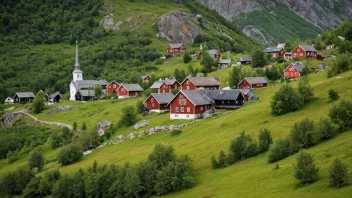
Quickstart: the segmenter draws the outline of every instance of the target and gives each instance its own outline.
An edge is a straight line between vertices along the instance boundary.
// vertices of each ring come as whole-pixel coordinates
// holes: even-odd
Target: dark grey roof
[[[171,44],[169,45],[173,48],[180,48],[183,44],[184,43],[179,43],[177,44]]]
[[[16,92],[16,94],[14,94],[19,96],[17,97],[24,98],[30,98],[30,97],[34,98],[35,96],[33,92]]]
[[[58,96],[62,97],[59,95],[61,94],[55,93],[54,94],[50,94],[49,97],[50,98],[54,98]]]
[[[188,79],[192,82],[193,82],[195,86],[216,86],[221,84],[213,77],[187,77],[184,81],[187,79]]]
[[[285,55],[292,55],[292,52],[286,52]]]
[[[157,100],[159,104],[167,104],[174,98],[174,94],[172,93],[161,93],[163,94],[155,93],[150,94]]]
[[[129,91],[144,91],[144,89],[138,84],[121,84],[121,86],[122,86]]]
[[[156,89],[160,88],[163,83],[163,81],[158,81],[154,82],[152,86],[150,88]]]
[[[212,49],[210,50],[208,50],[209,55],[214,56],[218,51],[219,50]]]
[[[269,53],[274,52],[278,52],[282,50],[284,48],[280,47],[275,47],[271,48],[269,47],[265,49],[264,52]]]
[[[219,62],[219,64],[230,64],[231,63],[231,59],[221,59]]]
[[[231,90],[207,90],[206,92],[207,96],[214,100],[236,100],[241,93],[241,91],[239,90],[233,89],[229,89]]]
[[[95,91],[93,90],[80,90],[78,91],[81,95],[82,96],[86,97],[91,96],[89,97],[95,96]]]
[[[76,81],[72,81],[72,83],[76,84],[80,90],[81,89],[93,88],[97,85],[105,86],[109,83],[105,80],[78,80],[75,82]],[[74,87],[78,88],[76,86]]]
[[[300,62],[292,62],[290,65],[294,66],[299,72],[302,72],[302,70],[304,67],[304,63]]]
[[[176,79],[168,79],[164,81],[167,85],[173,85],[176,81]],[[178,82],[177,81],[177,83],[178,83]]]
[[[193,104],[197,106],[200,105],[213,104],[213,100],[207,96],[205,92],[200,90],[183,90],[179,91],[182,92]]]
[[[251,57],[249,56],[245,56],[247,57],[243,57],[239,59],[240,62],[245,61],[243,62],[248,62],[249,61],[250,62],[251,61]]]
[[[245,79],[251,84],[266,83],[267,83],[267,82],[264,77],[246,77]]]
[[[299,44],[300,47],[307,52],[308,51],[312,51],[316,52],[316,49],[312,46],[304,44]]]
[[[143,75],[141,77],[143,81],[147,76],[150,76],[148,75]]]

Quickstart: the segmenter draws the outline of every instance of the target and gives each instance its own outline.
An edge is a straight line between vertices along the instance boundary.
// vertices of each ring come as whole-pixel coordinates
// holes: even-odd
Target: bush
[[[229,150],[228,159],[228,163],[231,164],[235,163],[236,161],[243,160],[250,157],[254,156],[258,153],[257,149],[257,145],[256,141],[252,139],[250,135],[246,135],[245,132],[241,132],[240,136],[231,141]]]
[[[316,167],[314,163],[313,155],[304,151],[300,151],[296,159],[296,163],[294,166],[294,175],[296,179],[300,181],[301,184],[308,184],[313,182],[317,180],[318,175],[318,171],[320,171]]]
[[[35,177],[34,173],[28,168],[30,167],[22,167],[13,172],[11,172],[3,176],[0,181],[0,195],[4,195],[4,197],[11,197],[14,195],[20,195],[25,188],[26,186],[33,177]]]
[[[183,60],[185,64],[186,62],[186,64],[190,62],[192,59],[191,55],[187,52],[185,52],[183,56]]]
[[[328,94],[331,101],[334,101],[339,99],[339,96],[338,92],[332,89],[329,89]]]
[[[337,104],[335,105],[330,109],[329,116],[331,118],[332,122],[338,125],[341,132],[344,131],[348,130],[352,128],[352,101],[350,100],[347,101],[343,100]]]
[[[270,147],[268,158],[268,162],[271,163],[276,162],[280,160],[285,158],[291,154],[291,148],[290,141],[287,139],[285,139],[281,140],[281,139],[277,141]]]
[[[176,136],[182,133],[182,130],[172,130],[171,132],[171,136]]]
[[[81,127],[82,131],[88,130],[87,129],[87,127],[85,122],[82,123],[82,129]]]
[[[213,169],[222,168],[223,168],[227,166],[227,158],[225,152],[222,150],[219,152],[218,159],[214,158],[216,157],[214,156],[211,157],[211,161]]]
[[[36,168],[38,169],[38,171],[42,169],[44,165],[44,158],[41,152],[33,151],[35,152],[33,152],[29,155],[28,162],[29,166],[31,169]]]
[[[57,158],[59,163],[63,164],[61,165],[66,165],[71,164],[79,160],[83,155],[83,150],[81,146],[76,144],[69,144],[61,149],[58,153]]]
[[[315,135],[314,121],[309,119],[310,118],[306,118],[298,122],[294,123],[294,124],[291,129],[290,136],[291,147],[293,152],[296,152],[303,148],[307,148],[310,146],[315,145],[318,140],[318,139]]]
[[[119,125],[123,126],[122,125],[130,126],[136,123],[137,119],[135,111],[133,106],[126,106],[120,111],[122,111],[122,115],[120,119],[119,124]]]
[[[19,159],[20,155],[17,149],[14,151],[10,151],[12,150],[8,151],[8,152],[6,156],[6,158],[9,164],[10,164]]]
[[[144,104],[142,100],[138,100],[136,103],[136,111],[137,115],[138,113],[142,113],[144,109]]]
[[[164,63],[164,59],[160,58],[156,60],[155,63],[156,65],[160,65]]]
[[[262,153],[260,152],[265,152],[269,150],[270,144],[274,143],[273,142],[271,135],[269,130],[265,129],[263,129],[260,131],[259,138],[259,152]]]
[[[44,111],[45,101],[44,95],[42,91],[38,91],[33,101],[32,106],[33,113],[38,114],[36,113],[40,113],[43,109]]]
[[[301,96],[302,96],[303,102],[303,103],[307,103],[306,102],[310,101],[314,94],[313,95],[313,91],[309,83],[309,80],[307,76],[304,76],[299,79],[298,91]]]
[[[271,110],[273,114],[278,115],[282,115],[286,113],[294,111],[298,109],[304,104],[302,98],[292,87],[287,84],[285,84],[275,93],[272,99],[271,106]]]
[[[320,139],[324,140],[328,139],[336,135],[337,130],[336,126],[329,120],[331,119],[325,118],[320,118],[319,122],[315,125],[315,129],[316,133]]]
[[[340,187],[344,186],[347,182],[348,178],[348,172],[347,165],[343,164],[340,159],[336,158],[334,160],[328,169],[329,170],[330,180],[331,185],[335,187]]]
[[[74,121],[73,126],[73,130],[76,131],[77,129],[77,123],[78,122]]]

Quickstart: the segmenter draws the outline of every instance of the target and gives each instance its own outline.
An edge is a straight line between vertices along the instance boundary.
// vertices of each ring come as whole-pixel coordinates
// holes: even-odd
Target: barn
[[[221,59],[218,63],[218,69],[230,67],[231,65],[231,59]]]
[[[187,48],[186,47],[183,43],[180,43],[176,44],[169,44],[168,46],[167,53],[170,54],[178,54],[186,52]]]
[[[267,82],[264,77],[247,77],[245,78],[238,84],[240,89],[258,88],[267,87]]]
[[[107,94],[116,93],[117,88],[121,85],[114,80],[108,84],[107,83],[106,91],[107,89]]]
[[[296,46],[296,49],[295,47],[293,51],[292,49],[292,59],[297,58],[305,59],[306,58],[316,59],[317,55],[317,50],[312,46],[304,44],[300,44]]]
[[[221,59],[222,55],[219,51],[215,49],[212,49],[207,51],[210,56],[216,59]]]
[[[199,89],[210,90],[219,90],[220,88],[220,83],[213,77],[187,77],[181,84],[181,89],[184,90],[195,90]]]
[[[304,64],[301,62],[292,62],[284,71],[284,78],[290,79],[294,79],[300,77],[302,71],[304,67]]]
[[[266,53],[267,53],[271,54],[274,59],[276,59],[280,57],[283,57],[286,52],[283,47],[278,47],[270,48],[271,47],[267,48],[263,51]]]
[[[145,107],[150,109],[150,112],[155,112],[159,113],[164,112],[169,110],[168,103],[174,98],[174,94],[170,93],[161,94],[159,93],[153,93],[144,101],[144,105]]]
[[[251,57],[250,56],[246,56],[246,57],[239,58],[237,61],[237,64],[240,65],[250,65],[251,63]]]
[[[244,98],[240,90],[236,89],[232,89],[228,90],[210,90],[206,91],[206,95],[214,101],[215,108],[224,109],[235,109],[239,108],[243,105],[244,99]]]
[[[61,95],[58,93],[53,93],[55,94],[50,94],[49,97],[49,102],[55,102],[53,103],[60,102],[61,98]]]
[[[15,96],[13,98],[15,103],[22,103],[31,102],[33,101],[35,96],[33,92],[16,92]]]
[[[204,116],[205,112],[211,109],[212,109],[214,101],[206,95],[204,91],[198,90],[180,90],[176,95],[170,102],[168,105],[170,109],[170,118],[171,120],[176,119],[195,119]]]
[[[126,98],[134,97],[138,96],[138,94],[144,91],[142,87],[138,84],[121,84],[119,88],[117,90],[117,95],[119,99]]]

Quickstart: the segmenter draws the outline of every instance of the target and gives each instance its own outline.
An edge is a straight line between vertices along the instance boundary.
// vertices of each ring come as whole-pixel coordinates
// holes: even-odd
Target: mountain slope
[[[322,30],[334,28],[344,20],[352,17],[352,5],[351,1],[345,0],[338,1],[334,0],[314,0],[310,1],[300,0],[248,0],[222,0],[218,1],[212,0],[197,0],[200,2],[210,8],[215,10],[220,14],[230,21],[241,22],[242,24],[241,28],[246,30],[248,34],[248,26],[251,25],[250,29],[254,29],[256,32],[260,31],[263,35],[270,34],[266,37],[269,41],[258,37],[256,38],[259,43],[266,44],[271,43],[278,40],[293,39],[294,36],[302,39],[313,38],[312,33],[316,33]],[[287,35],[284,30],[286,29],[290,29],[292,20],[299,21],[307,27],[306,30],[300,30],[308,36],[298,35],[300,34]],[[271,28],[274,27],[278,22],[282,26],[274,30],[284,35],[279,38],[272,34]],[[287,15],[282,18],[282,12],[278,12],[278,10],[288,10],[294,14],[287,18]],[[267,26],[263,28],[262,22],[268,22]],[[258,20],[259,16],[264,15],[264,20]],[[304,21],[310,22],[310,24],[304,23]],[[294,28],[299,28],[298,26]]]

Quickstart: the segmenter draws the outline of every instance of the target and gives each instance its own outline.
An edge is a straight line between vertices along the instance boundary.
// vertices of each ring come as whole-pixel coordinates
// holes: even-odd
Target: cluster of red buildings
[[[118,83],[115,81],[111,81],[106,87],[107,94],[114,94],[119,98],[126,98],[135,97],[139,95],[140,93],[144,91],[144,89],[138,84],[130,84]]]
[[[303,59],[307,58],[316,59],[320,59],[317,53],[317,50],[312,46],[304,44],[299,44],[290,52],[286,52],[284,49],[284,44],[283,46],[280,42],[277,47],[270,48],[270,47],[265,49],[264,52],[266,53],[270,53],[274,59],[280,58],[281,57],[288,61],[296,58]]]

